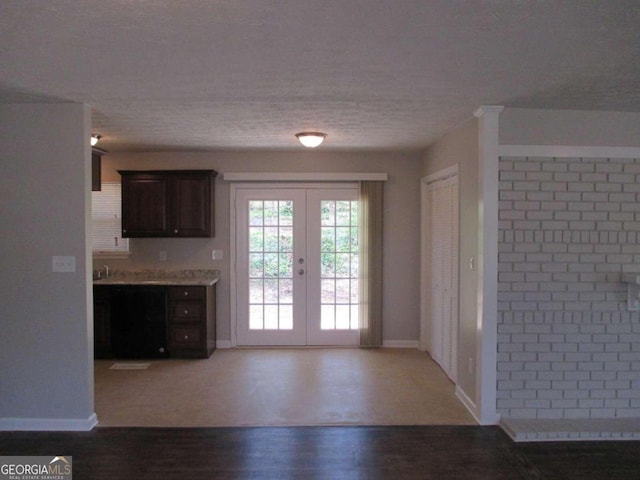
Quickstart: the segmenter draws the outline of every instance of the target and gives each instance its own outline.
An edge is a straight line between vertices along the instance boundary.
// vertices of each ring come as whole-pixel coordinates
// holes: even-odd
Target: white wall
[[[507,108],[500,115],[500,145],[549,145],[614,146],[640,146],[640,113],[554,110],[520,109]]]
[[[477,323],[477,295],[478,281],[476,272],[469,271],[469,258],[478,256],[478,141],[478,120],[473,118],[457,129],[449,133],[429,147],[423,156],[422,175],[426,176],[452,165],[459,164],[460,222],[459,256],[460,260],[459,277],[459,313],[460,317],[458,355],[458,385],[472,401],[476,402],[476,369],[469,373],[468,358],[476,359]]]
[[[103,157],[103,181],[120,181],[117,169],[213,169],[221,172],[388,172],[389,180],[385,183],[384,240],[384,292],[383,305],[384,327],[383,337],[385,341],[402,341],[417,342],[419,334],[419,289],[420,165],[419,155],[406,153],[328,153],[320,151],[282,152],[235,152],[161,152],[108,154]],[[216,181],[216,234],[214,239],[131,239],[132,256],[126,261],[96,261],[97,266],[106,263],[113,268],[215,268],[221,271],[221,280],[217,287],[218,301],[218,340],[231,340],[230,322],[229,249],[229,184],[222,181],[220,175]],[[211,249],[222,249],[226,258],[219,261],[211,260]],[[167,261],[161,263],[158,259],[159,250],[167,251]]]
[[[0,230],[0,248],[2,288],[0,292],[1,317],[0,354],[0,429],[90,429],[95,422],[93,415],[93,338],[89,259],[88,230],[90,219],[90,116],[87,108],[78,104],[17,104],[0,106],[0,190],[2,194]],[[75,273],[52,273],[53,255],[74,256]]]

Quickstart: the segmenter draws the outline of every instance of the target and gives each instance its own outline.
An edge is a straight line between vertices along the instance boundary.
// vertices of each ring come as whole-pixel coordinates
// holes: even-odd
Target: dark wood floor
[[[454,426],[450,427],[435,426],[431,427],[287,427],[265,428],[97,428],[90,432],[0,432],[0,455],[73,455],[73,480],[220,479],[434,479],[495,480],[540,479],[621,480],[640,479],[640,442],[514,444],[498,427]]]

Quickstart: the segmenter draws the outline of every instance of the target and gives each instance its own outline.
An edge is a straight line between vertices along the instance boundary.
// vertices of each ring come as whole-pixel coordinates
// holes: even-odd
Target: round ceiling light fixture
[[[303,145],[308,148],[314,148],[318,146],[323,142],[327,135],[326,133],[318,132],[300,132],[295,135],[302,144]]]
[[[91,137],[90,142],[91,146],[95,146],[98,142],[102,136],[98,134],[92,134]]]

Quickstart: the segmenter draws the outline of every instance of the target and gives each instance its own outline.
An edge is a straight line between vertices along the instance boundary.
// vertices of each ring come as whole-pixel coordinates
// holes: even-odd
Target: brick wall
[[[640,322],[638,312],[626,311],[626,285],[620,282],[622,272],[640,272],[640,159],[520,158],[502,158],[500,162],[498,354],[498,412],[505,417],[551,419],[640,417]]]

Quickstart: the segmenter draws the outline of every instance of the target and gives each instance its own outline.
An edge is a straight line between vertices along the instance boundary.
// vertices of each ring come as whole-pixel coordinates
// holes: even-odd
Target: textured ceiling
[[[309,129],[329,133],[321,149],[420,149],[469,118],[479,104],[497,104],[514,107],[625,111],[640,111],[640,2],[636,0],[328,0],[184,0],[4,0],[0,2],[0,102],[61,101],[85,102],[92,106],[94,130],[104,136],[100,146],[110,151],[177,149],[300,149],[293,133]]]

